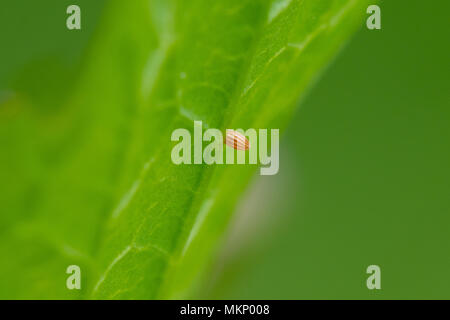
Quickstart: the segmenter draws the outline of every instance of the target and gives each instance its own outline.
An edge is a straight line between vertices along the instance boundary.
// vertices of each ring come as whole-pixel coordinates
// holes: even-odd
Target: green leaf
[[[206,128],[284,128],[299,101],[326,65],[363,21],[368,1],[348,0],[191,0],[154,0],[150,1],[110,1],[103,12],[101,23],[83,60],[80,73],[64,99],[52,98],[50,88],[41,83],[46,98],[28,94],[28,82],[2,102],[0,136],[2,148],[2,178],[1,200],[6,213],[0,217],[1,248],[6,254],[0,267],[0,296],[11,298],[93,298],[112,299],[183,298],[192,294],[215,250],[236,202],[257,166],[251,165],[174,165],[171,161],[171,132],[178,127],[192,129],[194,120],[201,120]],[[67,291],[65,268],[71,264],[79,264],[82,270],[82,290]]]

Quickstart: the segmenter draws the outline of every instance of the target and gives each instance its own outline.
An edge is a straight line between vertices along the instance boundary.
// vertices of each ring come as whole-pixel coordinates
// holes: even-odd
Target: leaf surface
[[[193,120],[202,120],[204,128],[284,128],[299,101],[326,65],[363,21],[368,1],[346,0],[223,0],[213,1],[141,0],[132,2],[112,1],[107,3],[98,29],[84,58],[80,74],[63,103],[47,99],[28,99],[27,87],[3,103],[3,110],[14,111],[3,115],[0,137],[2,141],[2,167],[10,169],[2,173],[8,183],[2,187],[2,200],[6,214],[1,217],[1,246],[7,257],[0,267],[1,296],[25,298],[91,298],[114,299],[183,298],[192,293],[226,226],[236,201],[257,167],[253,165],[176,165],[171,162],[171,132],[177,128],[193,129]],[[65,268],[70,264],[79,264],[83,271],[83,289],[79,292],[68,291],[65,286]],[[41,106],[56,105],[49,111]]]

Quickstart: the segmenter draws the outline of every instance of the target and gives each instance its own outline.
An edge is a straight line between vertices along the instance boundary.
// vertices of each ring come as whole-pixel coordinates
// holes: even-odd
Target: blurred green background
[[[247,196],[250,203],[241,203],[242,211],[251,211],[247,218],[237,218],[220,260],[213,268],[208,294],[216,298],[271,299],[441,299],[450,297],[450,82],[448,1],[394,1],[381,1],[382,31],[372,31],[362,28],[324,75],[301,106],[284,137],[279,176],[256,178]],[[368,290],[366,286],[366,268],[373,263],[381,268],[381,290]],[[262,226],[257,232],[236,241],[237,234],[249,233],[255,221],[261,221]],[[255,198],[266,199],[251,210]],[[241,241],[247,240],[248,245],[242,250]]]
[[[364,25],[322,77],[304,101],[281,141],[280,173],[273,177],[256,177],[241,202],[222,248],[205,276],[204,285],[193,298],[282,299],[450,298],[450,151],[449,46],[448,1],[429,1],[385,0],[379,2],[382,10],[382,30],[368,31]],[[36,115],[51,114],[73,86],[103,6],[103,1],[77,1],[83,8],[83,24],[89,25],[85,32],[73,33],[51,27],[56,23],[65,23],[66,16],[60,14],[72,1],[21,1],[10,1],[0,8],[0,32],[2,43],[0,54],[0,102],[13,101],[0,110],[2,137],[8,137],[8,120],[13,116],[15,99],[33,100]],[[14,196],[23,185],[13,184],[2,188],[3,207],[11,210],[0,215],[0,231],[18,217],[14,215],[33,205],[34,190],[32,184],[23,207],[16,208]],[[22,181],[28,172],[14,171],[29,159],[25,152],[20,159],[2,154],[2,165],[15,169],[1,171],[3,181]],[[366,267],[372,264],[381,266],[381,291],[366,289]],[[39,87],[44,80],[52,90],[42,92]],[[19,97],[13,96],[16,91],[26,94]],[[0,141],[5,146],[15,141]],[[41,19],[39,12],[45,14],[46,19]],[[33,150],[22,146],[18,150]]]

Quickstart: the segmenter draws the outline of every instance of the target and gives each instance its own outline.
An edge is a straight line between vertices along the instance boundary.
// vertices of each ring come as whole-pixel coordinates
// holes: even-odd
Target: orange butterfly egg
[[[237,150],[247,150],[250,148],[250,144],[247,138],[242,134],[234,130],[228,129],[226,131],[226,135],[225,144]]]

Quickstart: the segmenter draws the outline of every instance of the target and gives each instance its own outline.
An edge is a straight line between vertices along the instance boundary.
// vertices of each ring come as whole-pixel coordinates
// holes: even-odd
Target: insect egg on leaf
[[[248,140],[244,135],[239,132],[235,131],[236,130],[227,129],[226,132],[225,144],[237,150],[247,150],[251,147]]]

